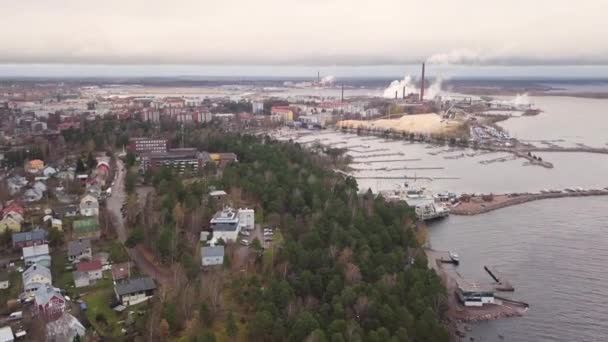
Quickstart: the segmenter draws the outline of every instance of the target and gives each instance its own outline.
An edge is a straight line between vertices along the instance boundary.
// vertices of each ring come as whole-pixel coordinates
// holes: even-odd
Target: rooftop
[[[49,248],[48,244],[43,244],[41,245],[36,245],[28,247],[24,247],[23,250],[23,256],[24,258],[37,256],[42,255],[48,255],[49,253]]]
[[[214,246],[210,247],[201,247],[201,253],[202,257],[224,257],[224,246]]]
[[[87,239],[79,239],[81,240],[77,240],[68,242],[68,255],[71,256],[77,256],[85,252],[89,249],[91,248],[91,241]]]
[[[94,261],[83,261],[78,263],[77,266],[77,270],[80,272],[87,272],[94,271],[102,269],[102,266],[101,261],[97,260],[92,260]]]
[[[153,279],[148,277],[143,277],[139,278],[132,278],[123,280],[116,283],[115,287],[116,293],[120,296],[134,293],[156,289],[156,285]]]

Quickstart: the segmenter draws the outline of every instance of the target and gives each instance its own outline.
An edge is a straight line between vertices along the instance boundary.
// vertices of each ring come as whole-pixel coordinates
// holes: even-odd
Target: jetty
[[[376,157],[397,156],[404,156],[404,153],[400,152],[391,152],[393,153],[388,153],[372,154],[362,155],[356,156],[356,159],[375,158]],[[370,151],[365,151],[368,152]]]
[[[569,191],[566,190],[541,193],[534,193],[491,195],[484,195],[469,197],[466,202],[462,200],[456,205],[451,208],[451,214],[456,215],[476,215],[510,206],[521,204],[533,201],[545,199],[572,197],[605,196],[608,195],[608,189],[593,189],[591,190]]]
[[[351,165],[361,164],[376,163],[398,162],[409,162],[420,161],[421,159],[414,158],[412,159],[395,159],[379,160],[361,161],[357,161],[351,162]],[[359,157],[358,156],[355,160],[359,159]]]
[[[484,266],[484,270],[497,282],[493,285],[496,291],[501,291],[510,292],[515,290],[511,283],[503,274],[499,272],[495,266]]]

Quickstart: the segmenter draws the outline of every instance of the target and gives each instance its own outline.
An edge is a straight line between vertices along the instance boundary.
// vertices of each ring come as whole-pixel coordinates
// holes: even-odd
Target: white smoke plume
[[[384,98],[395,98],[395,92],[398,98],[402,98],[404,87],[406,96],[411,93],[419,94],[420,90],[418,85],[413,83],[412,76],[406,75],[403,80],[396,80],[392,81],[388,87],[384,90],[383,95]],[[441,85],[442,81],[441,78],[436,78],[434,82],[427,88],[425,90],[425,99],[432,99],[439,95],[441,91]]]
[[[525,94],[517,94],[516,97],[510,102],[516,106],[523,106],[530,105],[531,103],[530,99],[527,93],[523,93]]]
[[[330,75],[328,76],[326,76],[321,79],[320,82],[321,85],[330,85],[334,84],[336,78],[334,76]]]
[[[482,64],[486,61],[487,57],[476,51],[468,49],[457,49],[451,51],[447,53],[442,53],[434,54],[425,61],[430,64],[447,65],[469,65]]]

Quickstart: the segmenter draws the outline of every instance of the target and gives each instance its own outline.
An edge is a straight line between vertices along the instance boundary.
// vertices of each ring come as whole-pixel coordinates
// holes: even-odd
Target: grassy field
[[[103,279],[98,281],[95,285],[82,289],[89,289],[89,290],[83,299],[87,306],[86,316],[91,324],[99,334],[105,337],[113,339],[118,338],[123,335],[121,331],[122,325],[117,324],[121,319],[120,315],[109,307],[114,295],[112,280],[108,279]]]

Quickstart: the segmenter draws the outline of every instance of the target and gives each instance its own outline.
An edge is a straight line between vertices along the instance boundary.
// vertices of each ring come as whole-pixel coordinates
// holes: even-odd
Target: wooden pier
[[[494,284],[493,285],[496,291],[510,291],[508,292],[514,291],[514,287],[513,286],[508,279],[505,278],[503,274],[498,271],[496,267],[492,266],[484,266],[484,270],[494,279],[496,283]]]
[[[371,158],[379,157],[394,156],[404,156],[404,153],[400,152],[392,152],[394,153],[389,153],[373,154],[354,156],[358,159]]]
[[[351,162],[351,165],[361,164],[376,163],[398,162],[408,162],[421,161],[421,159],[413,158],[415,159],[395,159],[379,160],[361,161],[357,161]],[[355,160],[359,159],[358,156]],[[435,169],[437,168],[432,168]]]

